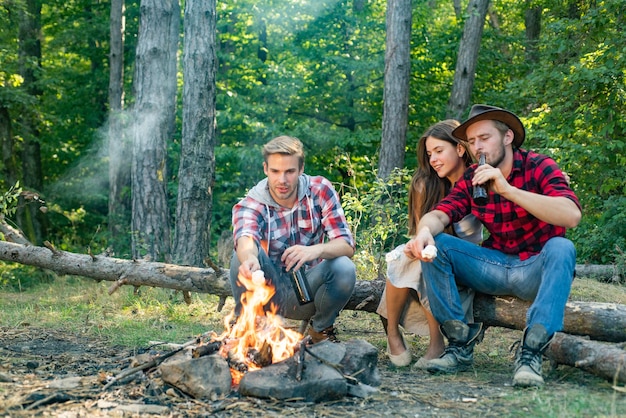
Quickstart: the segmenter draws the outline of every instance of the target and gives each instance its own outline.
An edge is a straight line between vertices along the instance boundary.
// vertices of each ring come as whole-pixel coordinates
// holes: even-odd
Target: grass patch
[[[109,283],[68,276],[57,278],[54,282],[33,286],[22,292],[11,290],[0,292],[0,304],[1,308],[0,325],[10,327],[30,325],[44,328],[63,329],[74,332],[86,333],[109,339],[112,344],[121,345],[129,347],[146,346],[148,342],[157,340],[178,343],[185,342],[204,332],[213,330],[220,334],[223,330],[223,318],[232,308],[232,303],[227,303],[222,312],[217,312],[218,298],[211,295],[193,294],[191,305],[185,304],[181,294],[167,289],[141,287],[136,294],[133,287],[124,286],[111,295],[107,294]]]

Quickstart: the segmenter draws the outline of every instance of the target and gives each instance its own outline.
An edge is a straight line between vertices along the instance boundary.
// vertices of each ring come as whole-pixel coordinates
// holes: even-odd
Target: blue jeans
[[[259,250],[259,261],[266,278],[274,284],[277,291],[268,304],[274,304],[278,309],[278,314],[289,319],[311,320],[313,329],[317,331],[321,331],[334,324],[335,320],[352,295],[356,281],[356,267],[350,258],[344,256],[325,260],[306,271],[306,278],[314,298],[313,302],[304,305],[300,305],[292,286],[290,276],[272,262],[263,250]],[[241,309],[241,296],[246,290],[237,279],[240,262],[234,253],[230,264],[230,280],[234,298],[236,302],[235,315],[239,316]]]
[[[573,244],[570,240],[560,237],[554,237],[547,242],[540,253],[522,262],[517,255],[509,255],[493,249],[485,248],[441,232],[435,239],[438,255],[433,262],[423,262],[422,266],[432,313],[439,323],[454,319],[464,321],[464,314],[457,289],[457,283],[488,295],[511,295],[533,302],[527,312],[526,325],[542,324],[550,335],[562,329],[565,308],[570,292],[575,270],[576,252]]]

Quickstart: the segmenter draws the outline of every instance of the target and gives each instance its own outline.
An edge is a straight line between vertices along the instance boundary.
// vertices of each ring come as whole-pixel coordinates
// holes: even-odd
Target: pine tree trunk
[[[465,21],[463,34],[460,42],[450,100],[447,111],[447,117],[460,120],[463,113],[469,106],[473,85],[483,29],[488,8],[489,0],[470,0],[467,9],[467,20]]]
[[[136,100],[134,109],[131,177],[132,191],[132,253],[134,258],[147,257],[152,260],[169,260],[171,256],[170,213],[168,206],[167,183],[168,179],[167,144],[171,138],[176,102],[176,49],[171,46],[178,41],[178,29],[180,17],[180,7],[177,1],[142,0],[140,7],[140,26],[136,54],[136,64],[135,87]]]
[[[178,175],[178,192],[173,260],[178,264],[200,267],[204,265],[203,260],[209,255],[210,235],[210,223],[212,211],[212,193],[215,166],[214,149],[215,145],[216,59],[216,0],[187,0],[185,4],[183,62],[184,83],[183,88],[183,121],[180,165]]]
[[[109,108],[108,150],[109,154],[109,187],[108,220],[109,232],[114,246],[118,237],[126,232],[130,223],[130,161],[131,149],[128,136],[125,131],[122,113],[123,109],[124,43],[124,0],[111,0],[110,23]]]
[[[411,0],[387,0],[386,26],[387,25],[384,80],[383,107],[382,135],[378,169],[379,178],[387,178],[393,169],[404,167],[404,161],[408,121],[409,84],[410,68],[410,42],[412,17]]]
[[[37,0],[26,0],[24,9],[19,11],[19,52],[20,74],[23,78],[23,87],[28,94],[36,98],[43,93],[38,85],[38,75],[41,69],[41,2]],[[20,122],[23,140],[20,154],[22,165],[22,187],[38,196],[43,192],[43,180],[39,139],[39,132],[36,120],[38,116],[29,111],[20,115]],[[17,214],[17,223],[27,236],[31,242],[40,243],[45,235],[45,218],[39,210],[39,205],[36,201],[21,199]]]
[[[8,108],[0,105],[0,141],[2,152],[2,175],[6,183],[9,187],[15,185],[17,179],[17,164],[16,157],[14,153],[14,141],[11,122],[10,113]]]

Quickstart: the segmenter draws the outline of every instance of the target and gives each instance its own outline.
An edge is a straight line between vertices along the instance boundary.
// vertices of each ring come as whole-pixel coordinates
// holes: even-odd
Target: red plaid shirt
[[[331,240],[338,238],[343,238],[354,248],[355,244],[338,195],[329,180],[320,176],[310,176],[304,175],[308,180],[308,187],[303,191],[297,192],[300,198],[297,205],[293,208],[285,208],[275,203],[269,196],[269,190],[263,198],[268,200],[263,202],[248,195],[235,205],[232,210],[235,246],[239,237],[246,236],[252,237],[258,245],[263,241],[269,241],[269,248],[268,255],[276,265],[281,265],[280,257],[287,248],[294,245],[313,245],[321,243],[326,239]],[[263,189],[266,179],[257,185],[257,189]],[[313,266],[322,260],[317,260],[306,264]]]
[[[565,236],[566,228],[552,225],[540,220],[518,205],[493,192],[489,192],[489,202],[484,206],[473,205],[471,180],[477,165],[475,164],[466,170],[463,176],[445,198],[435,206],[435,209],[445,212],[452,222],[457,222],[470,212],[480,220],[490,233],[490,237],[481,244],[485,247],[492,248],[508,254],[518,254],[522,261],[540,252],[546,242],[552,237]],[[550,157],[521,149],[515,149],[514,154],[513,168],[507,180],[512,186],[531,192],[549,196],[562,196],[571,199],[580,208],[578,199],[567,183],[556,163]]]

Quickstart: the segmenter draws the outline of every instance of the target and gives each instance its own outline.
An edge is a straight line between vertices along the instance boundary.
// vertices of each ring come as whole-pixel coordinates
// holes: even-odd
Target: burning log
[[[242,361],[236,358],[233,354],[229,352],[227,357],[227,361],[230,368],[231,369],[235,371],[243,374],[248,372],[248,365]]]
[[[247,356],[253,363],[259,367],[265,367],[272,364],[273,352],[272,346],[266,339],[259,349],[252,348],[248,351]]]
[[[247,374],[241,380],[239,391],[241,395],[275,399],[302,399],[308,402],[326,401],[340,399],[348,394],[355,396],[363,396],[376,390],[372,387],[380,385],[380,376],[377,365],[378,349],[364,340],[353,340],[337,343],[326,341],[307,347],[305,338],[301,343],[299,352],[286,360]],[[366,390],[351,390],[356,387],[371,387],[372,391]]]

